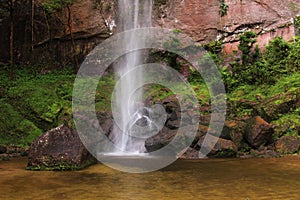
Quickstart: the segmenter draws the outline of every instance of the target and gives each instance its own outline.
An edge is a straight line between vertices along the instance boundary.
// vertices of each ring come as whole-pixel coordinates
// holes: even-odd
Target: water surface
[[[81,171],[69,172],[38,172],[24,170],[27,163],[27,158],[20,158],[9,161],[0,161],[0,200],[13,199],[78,199],[130,199],[134,200],[163,199],[192,199],[225,200],[229,199],[246,200],[272,200],[276,199],[293,200],[300,200],[300,156],[294,156],[277,159],[224,159],[202,160],[179,160],[162,170],[145,174],[130,174],[117,171],[100,164],[95,165]]]

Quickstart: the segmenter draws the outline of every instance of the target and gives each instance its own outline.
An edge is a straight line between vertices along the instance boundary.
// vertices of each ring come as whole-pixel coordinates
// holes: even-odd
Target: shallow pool
[[[94,199],[130,199],[134,200],[179,199],[200,199],[223,200],[228,199],[247,200],[272,200],[276,199],[285,200],[300,200],[300,156],[292,156],[276,159],[224,159],[202,160],[179,160],[167,167],[159,171],[143,174],[130,174],[117,171],[100,164],[95,165],[81,171],[67,172],[48,172],[30,171],[24,170],[27,163],[27,158],[20,158],[9,161],[0,161],[0,199],[31,199]]]

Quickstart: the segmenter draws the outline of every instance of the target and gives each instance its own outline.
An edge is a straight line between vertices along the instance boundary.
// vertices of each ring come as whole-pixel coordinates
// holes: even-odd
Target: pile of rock
[[[290,154],[299,152],[300,146],[300,140],[298,136],[284,136],[277,139],[274,134],[276,129],[270,122],[279,118],[280,115],[288,112],[292,109],[295,109],[300,102],[296,95],[290,93],[282,95],[276,95],[276,96],[258,103],[247,101],[240,101],[240,104],[234,106],[244,106],[249,107],[252,111],[252,116],[241,118],[237,117],[226,120],[225,125],[219,137],[214,138],[214,132],[209,126],[211,116],[210,111],[210,107],[207,105],[202,105],[200,109],[200,121],[197,133],[191,145],[180,154],[178,155],[182,158],[198,158],[202,155],[201,149],[204,141],[210,138],[211,142],[206,143],[210,150],[206,157],[254,157],[276,157],[282,154]],[[169,144],[176,135],[180,125],[192,123],[193,115],[189,120],[191,121],[180,124],[181,116],[182,113],[179,112],[177,99],[174,97],[163,100],[163,104],[168,112],[169,110],[168,118],[164,128],[157,134],[147,139],[145,144],[146,148],[149,152],[155,151]],[[234,111],[235,109],[229,108],[229,113]],[[208,137],[208,132],[210,133]]]
[[[14,145],[10,145],[6,146],[4,145],[0,145],[0,160],[2,160],[6,161],[10,160],[10,158],[16,157],[20,157],[27,156],[28,154],[29,148],[25,147],[22,147]]]

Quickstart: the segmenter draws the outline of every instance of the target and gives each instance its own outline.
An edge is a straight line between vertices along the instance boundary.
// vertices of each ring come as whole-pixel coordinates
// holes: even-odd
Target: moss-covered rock
[[[98,162],[87,150],[82,143],[76,131],[71,129],[64,125],[58,127],[47,132],[39,137],[31,144],[29,153],[28,164],[28,169],[37,170],[74,170],[83,168],[89,165]]]
[[[275,133],[274,134],[275,139],[278,138],[279,138],[285,135],[296,136],[298,135],[298,130],[300,126],[300,113],[296,112],[292,112],[292,113],[287,114],[274,121],[270,122],[275,125],[274,129]]]
[[[290,154],[297,153],[299,151],[300,147],[300,138],[296,136],[282,136],[276,143],[276,150],[281,153],[284,154]]]
[[[264,99],[261,103],[256,106],[253,112],[253,115],[257,115],[262,117],[263,118],[268,122],[270,122],[279,118],[284,114],[285,114],[292,111],[296,108],[296,104],[300,101],[298,91],[294,91],[288,93],[278,94],[270,98]]]

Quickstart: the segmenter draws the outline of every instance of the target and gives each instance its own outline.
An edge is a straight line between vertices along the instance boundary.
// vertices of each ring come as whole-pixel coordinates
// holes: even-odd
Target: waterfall
[[[143,45],[145,41],[139,40],[139,37],[133,33],[134,34],[127,34],[122,40],[122,44],[129,53],[123,56],[120,60],[114,67],[119,85],[116,89],[113,101],[113,107],[117,114],[114,118],[115,122],[112,133],[112,139],[119,152],[132,154],[137,153],[144,153],[145,149],[144,145],[145,139],[137,137],[131,133],[133,132],[132,128],[136,122],[144,119],[149,120],[145,114],[144,109],[142,96],[143,92],[142,88],[136,88],[137,85],[142,85],[144,78],[142,72],[134,73],[127,73],[144,62],[146,55],[144,51],[132,51],[133,49]],[[147,27],[151,27],[152,9],[152,0],[118,0],[118,14],[119,18],[117,24],[118,32],[122,32],[134,29]]]

